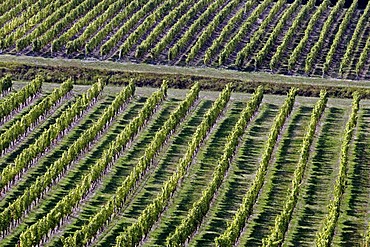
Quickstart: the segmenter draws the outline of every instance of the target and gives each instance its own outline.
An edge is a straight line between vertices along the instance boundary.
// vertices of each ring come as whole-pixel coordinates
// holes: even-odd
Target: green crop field
[[[0,4],[0,53],[34,56],[108,60],[127,62],[188,66],[200,66],[229,68],[247,71],[255,70],[294,75],[328,76],[333,78],[370,79],[370,26],[369,22],[370,8],[368,4],[359,9],[359,0],[348,1],[344,0],[333,1],[299,0],[267,0],[263,1],[249,0],[164,0],[136,1],[118,0],[50,0],[46,1],[34,0],[3,0]]]
[[[323,90],[320,97],[300,97],[293,88],[288,95],[266,95],[260,87],[252,94],[232,92],[229,84],[221,92],[199,91],[199,84],[195,84],[190,90],[168,89],[165,82],[160,88],[136,88],[132,82],[125,87],[106,86],[100,81],[90,86],[72,85],[71,80],[60,84],[46,83],[39,77],[31,82],[10,82],[12,89],[10,93],[6,90],[0,101],[0,107],[10,107],[9,101],[18,106],[3,116],[0,128],[1,155],[0,246],[30,246],[40,244],[44,246],[80,246],[84,245],[103,246],[176,246],[185,244],[189,246],[273,246],[277,245],[292,246],[325,246],[328,242],[335,246],[365,246],[369,240],[370,174],[369,164],[370,144],[370,101],[353,94],[353,99],[328,98]]]

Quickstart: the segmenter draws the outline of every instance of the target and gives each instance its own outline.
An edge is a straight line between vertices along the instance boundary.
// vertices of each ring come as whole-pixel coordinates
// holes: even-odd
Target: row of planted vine
[[[302,181],[307,165],[310,154],[310,150],[319,121],[325,109],[328,98],[327,97],[327,93],[325,91],[321,91],[320,96],[320,100],[316,104],[312,112],[309,124],[301,147],[299,160],[296,168],[294,172],[294,175],[291,186],[288,190],[283,210],[281,212],[275,219],[275,224],[268,237],[263,240],[263,246],[275,246],[280,244],[283,242],[285,233],[289,225],[293,211],[297,203],[298,198],[300,190],[300,185]]]
[[[247,125],[257,110],[263,98],[263,91],[262,87],[258,87],[254,95],[240,115],[238,121],[233,128],[227,139],[228,140],[224,147],[223,154],[218,160],[212,179],[206,188],[203,190],[202,195],[192,206],[186,216],[176,228],[168,237],[166,241],[166,246],[179,246],[185,243],[188,237],[195,231],[210,208],[210,203],[216,192],[222,184],[225,174],[229,168],[232,159],[235,153],[239,140],[244,133]]]
[[[33,107],[27,114],[21,117],[21,119],[12,124],[5,132],[0,135],[1,140],[0,143],[0,149],[3,155],[11,147],[14,142],[18,140],[21,136],[26,134],[29,131],[39,122],[42,117],[46,116],[47,112],[55,105],[59,103],[62,99],[67,96],[72,89],[73,85],[71,79],[62,84],[60,88],[54,90],[50,95],[45,98],[39,103]],[[30,83],[37,83],[41,85],[43,80],[40,76]],[[26,85],[25,89],[28,87]]]
[[[144,125],[167,94],[167,85],[165,81],[160,89],[148,99],[136,118],[131,121],[111,143],[104,147],[104,151],[78,181],[74,183],[49,211],[39,216],[23,229],[19,241],[20,246],[31,246],[50,241],[49,237],[55,237],[55,230],[62,228],[69,223],[68,218],[73,217],[96,190],[122,153]],[[154,138],[146,144],[144,152],[119,185],[99,208],[89,216],[87,220],[72,233],[64,234],[62,241],[65,246],[81,246],[90,245],[100,239],[102,232],[109,231],[113,220],[120,218],[137,192],[146,182],[146,178],[156,166],[154,161],[180,125],[198,99],[200,85],[196,83],[155,134]],[[39,206],[50,191],[68,171],[73,162],[79,159],[119,113],[133,96],[136,89],[132,80],[128,86],[122,89],[102,115],[78,136],[58,158],[54,161],[30,184],[0,212],[0,228],[4,239],[23,223],[28,215]],[[148,234],[161,218],[161,214],[167,209],[174,194],[180,190],[181,182],[188,174],[194,159],[200,159],[197,155],[202,144],[231,97],[231,85],[228,85],[203,118],[177,167],[176,171],[162,184],[160,191],[141,213],[138,218],[126,223],[120,230],[121,234],[116,238],[116,246],[128,246],[137,245]],[[263,94],[260,86],[242,111],[235,126],[228,126],[231,130],[223,148],[223,152],[214,165],[214,171],[199,197],[195,201],[177,227],[170,230],[169,235],[163,242],[168,246],[181,246],[187,242],[203,223],[222,184],[228,179],[227,174],[238,151],[238,145],[251,119],[261,105]],[[78,120],[94,102],[104,88],[104,83],[100,80],[86,92],[72,101],[70,106],[59,117],[21,152],[14,161],[19,162],[14,171],[6,166],[1,178],[4,192],[16,185],[18,181],[37,160],[66,130],[73,122]],[[215,244],[221,246],[229,246],[235,243],[248,221],[265,180],[281,131],[295,103],[297,90],[292,88],[274,121],[259,164],[256,175],[226,231],[215,240]],[[283,241],[299,196],[302,182],[312,148],[311,147],[322,114],[326,106],[327,94],[323,91],[312,112],[306,135],[301,146],[300,157],[281,214],[276,217],[274,227],[263,243],[267,246],[275,246]],[[340,174],[337,179],[342,184],[335,187],[335,205],[330,207],[334,211],[329,213],[317,238],[318,244],[330,242],[339,214],[341,195],[345,192],[346,169],[350,153],[349,148],[356,123],[356,116],[359,106],[359,94],[354,94],[353,112],[348,122],[344,136]],[[52,101],[53,96],[61,99],[71,93],[72,81],[68,80],[39,102],[49,97],[50,102],[57,104],[57,100]],[[19,157],[23,157],[23,162],[18,161]],[[38,150],[35,154],[29,150]],[[25,153],[32,154],[26,158]],[[36,108],[38,103],[30,108]]]
[[[300,27],[307,16],[309,11],[315,6],[316,1],[314,0],[309,0],[306,5],[302,7],[302,8],[296,17],[283,38],[282,42],[281,43],[277,48],[270,61],[269,65],[271,70],[272,70],[276,69],[278,64],[282,58],[282,57],[288,46],[291,42],[295,34],[299,27]],[[279,23],[277,26],[274,30],[272,36],[274,36],[274,33],[279,31],[280,28],[279,25],[283,25]],[[258,55],[262,57],[265,52],[261,50],[262,54]],[[267,48],[264,49],[268,49],[268,46]],[[256,60],[259,61],[260,59]],[[276,32],[275,30],[277,28]]]
[[[83,245],[88,243],[106,223],[111,219],[113,215],[118,213],[126,201],[129,194],[134,190],[140,179],[142,177],[147,173],[151,166],[153,158],[157,155],[161,148],[174,130],[180,123],[192,106],[198,97],[200,88],[197,82],[192,88],[184,100],[180,104],[171,114],[168,119],[163,125],[152,140],[147,146],[142,157],[138,160],[137,164],[117,189],[115,193],[97,213],[90,217],[87,224],[77,231],[71,236],[64,239],[63,241],[65,246],[75,246],[81,244]]]
[[[339,173],[337,178],[335,182],[333,193],[333,197],[329,203],[328,208],[329,210],[321,225],[321,227],[317,233],[315,241],[316,246],[330,246],[338,219],[340,212],[340,207],[342,203],[342,196],[346,188],[349,158],[350,147],[353,134],[355,130],[357,123],[357,115],[359,108],[360,98],[361,98],[359,93],[354,93],[353,98],[352,107],[352,111],[345,128],[341,148],[339,169]]]
[[[254,52],[254,49],[257,44],[259,44],[262,37],[265,33],[268,26],[275,18],[275,17],[284,6],[286,2],[286,0],[280,0],[276,2],[276,3],[273,7],[269,13],[263,20],[256,31],[254,32],[246,46],[244,46],[242,50],[238,53],[236,58],[235,63],[237,66],[242,67],[245,60],[247,58]],[[298,6],[300,2],[296,1],[288,8],[288,9],[283,15],[281,20],[283,20],[289,18]]]
[[[92,191],[107,170],[114,163],[118,156],[125,148],[132,138],[137,134],[148,118],[152,115],[155,110],[157,105],[167,96],[167,84],[165,81],[161,88],[150,97],[148,98],[143,107],[138,114],[109,145],[104,151],[102,155],[90,168],[88,173],[84,175],[74,188],[69,191],[67,195],[62,198],[48,214],[23,231],[20,237],[20,244],[23,246],[31,246],[39,243],[48,233],[50,231],[59,226],[62,220],[73,213],[74,209],[87,194]]]
[[[241,231],[245,224],[246,220],[252,212],[253,205],[257,199],[259,192],[263,185],[265,180],[265,175],[276,143],[281,130],[288,116],[292,110],[295,100],[297,89],[293,88],[289,93],[283,105],[280,109],[278,114],[275,118],[269,134],[268,140],[265,144],[264,150],[261,159],[255,178],[252,183],[246,194],[243,198],[242,203],[238,209],[232,220],[228,225],[228,227],[223,234],[216,238],[215,241],[217,246],[230,246],[234,244],[239,236]]]
[[[94,101],[104,88],[104,83],[100,81],[92,86],[84,95],[76,100],[76,102],[69,107],[56,119],[55,123],[41,133],[41,135],[30,145],[26,148],[14,159],[14,163],[8,164],[2,171],[0,179],[0,189],[6,191],[16,179],[20,177],[23,172],[33,163],[36,158],[55,142],[72,123],[76,118],[81,117],[84,112]],[[67,82],[63,83],[60,89],[56,89],[45,101],[55,103],[51,100],[58,100],[65,94],[72,89],[72,83],[69,79]],[[4,133],[4,136],[9,135],[12,137],[12,135],[19,133],[19,135],[25,131],[27,126],[28,115],[27,115]],[[48,105],[42,102],[30,111],[32,117],[38,117],[33,110],[43,112]],[[45,108],[41,108],[42,105]]]
[[[39,79],[35,79],[20,90],[16,92],[10,94],[6,97],[0,101],[0,119],[3,120],[7,116],[18,109],[23,107],[30,103],[30,101],[38,95],[41,91],[42,81]],[[2,79],[2,88],[7,91],[11,86],[11,80],[8,76]],[[0,150],[4,150],[2,147]]]
[[[218,117],[221,113],[230,99],[231,89],[231,85],[228,84],[209,110],[208,110],[200,124],[193,135],[188,147],[183,157],[181,158],[176,167],[176,171],[163,183],[161,192],[154,198],[153,202],[146,206],[144,210],[141,213],[137,221],[122,231],[122,232],[116,239],[116,246],[133,246],[140,242],[141,240],[148,232],[158,219],[161,213],[168,204],[169,199],[176,189],[179,183],[187,173],[187,170],[196,154],[201,143],[205,138],[210,129],[214,124]]]
[[[80,136],[68,149],[63,152],[62,156],[58,159],[47,169],[46,173],[37,177],[34,183],[30,185],[28,189],[25,190],[23,194],[10,204],[8,206],[1,214],[0,227],[1,225],[1,231],[5,232],[13,221],[17,221],[21,218],[23,214],[27,212],[32,203],[41,198],[46,189],[52,186],[57,179],[65,172],[68,167],[89,145],[99,134],[115,116],[118,112],[122,110],[123,105],[133,96],[135,89],[134,83],[130,81],[130,84],[119,93],[109,107],[105,109],[105,110],[99,119]]]
[[[357,24],[351,39],[348,44],[346,48],[345,54],[344,54],[340,64],[339,71],[341,74],[345,72],[345,70],[347,70],[350,65],[353,55],[354,50],[356,46],[361,34],[364,30],[366,26],[366,21],[369,16],[370,12],[370,5],[369,3],[366,7]]]
[[[10,75],[7,75],[1,79],[0,82],[0,96],[2,96],[6,94],[12,90],[12,84],[13,86],[12,80]]]
[[[345,1],[338,1],[332,8],[330,0],[326,0],[316,7],[314,1],[307,1],[296,16],[295,11],[302,5],[302,0],[297,0],[290,4],[285,1],[269,1],[258,2],[254,0],[213,1],[205,0],[183,0],[179,2],[168,0],[162,2],[154,0],[148,1],[137,0],[133,1],[121,0],[117,1],[77,0],[67,2],[63,0],[41,1],[22,1],[10,2],[9,10],[0,14],[0,47],[6,51],[29,52],[40,54],[62,54],[73,57],[82,55],[104,59],[112,58],[124,60],[131,59],[161,63],[198,65],[199,61],[210,66],[224,66],[242,69],[252,66],[246,60],[253,62],[256,69],[268,69],[280,72],[279,65],[288,66],[288,72],[312,74],[319,68],[324,75],[335,71],[335,76],[346,76],[346,72],[366,77],[370,43],[368,35],[365,31],[369,8],[369,4],[358,21],[355,30],[347,30],[353,23],[355,14],[359,13],[357,1],[353,2],[348,10],[343,7]],[[340,62],[335,64],[338,68],[330,69],[338,53]],[[351,55],[353,51],[359,51],[353,65]],[[304,36],[297,40],[293,34],[303,32]],[[365,46],[360,48],[359,39],[365,38]],[[351,38],[349,42],[343,39],[348,31]],[[328,44],[324,42],[333,39],[333,44],[327,49]],[[265,45],[257,47],[261,40],[267,40]],[[339,17],[342,12],[346,12],[343,21]],[[326,61],[318,61],[320,57],[324,57]],[[299,62],[303,57],[303,65]],[[160,56],[165,51],[165,56]],[[336,24],[336,18],[340,23]]]

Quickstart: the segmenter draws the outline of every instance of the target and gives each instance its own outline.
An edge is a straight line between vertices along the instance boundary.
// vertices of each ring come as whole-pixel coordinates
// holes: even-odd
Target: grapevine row
[[[85,50],[93,50],[100,41],[106,37],[113,29],[116,26],[124,20],[133,10],[139,6],[142,1],[138,0],[133,1],[127,6],[127,0],[119,0],[109,6],[109,8],[100,16],[88,25],[82,34],[78,38],[68,42],[66,46],[67,53],[71,53],[80,50],[85,43]],[[103,24],[104,26],[87,44],[86,42],[90,37],[94,35],[97,31]],[[108,24],[104,25],[107,21],[114,16],[116,15]],[[119,13],[116,13],[123,7],[124,7],[123,11]],[[91,46],[91,48],[88,47]]]
[[[0,102],[0,119],[2,120],[12,112],[16,110],[24,105],[27,105],[30,100],[35,97],[39,93],[40,93],[42,85],[42,80],[39,78],[37,78],[28,84],[19,91],[11,94],[9,95],[1,101]],[[0,145],[0,150],[4,150],[3,149]]]
[[[96,6],[80,19],[76,22],[64,33],[58,37],[54,40],[53,41],[51,47],[51,52],[60,51],[63,46],[65,46],[70,39],[79,32],[93,20],[97,16],[104,11],[113,4],[113,0],[105,0],[107,1],[102,1],[97,4]]]
[[[50,3],[46,1],[37,1],[37,2],[27,8],[20,16],[16,16],[6,23],[0,28],[0,37],[4,38],[5,36],[13,31],[25,22],[39,11],[45,7],[45,6]]]
[[[48,30],[41,36],[37,38],[33,41],[33,49],[34,51],[38,51],[43,47],[51,42],[54,38],[58,36],[61,31],[65,29],[68,25],[76,20],[78,20],[81,15],[85,15],[87,11],[88,11],[96,5],[99,1],[100,0],[85,0],[74,9],[72,10],[59,20]]]
[[[171,28],[167,33],[155,46],[150,52],[152,57],[157,57],[169,44],[181,30],[187,22],[193,18],[197,13],[198,11],[206,6],[211,2],[213,1],[207,0],[200,0],[183,15]]]
[[[304,36],[300,41],[293,51],[288,60],[288,69],[291,71],[297,62],[304,48],[309,40],[310,37],[315,25],[318,21],[324,12],[329,6],[330,2],[330,0],[324,0],[317,9],[316,11],[311,18],[306,29],[305,30]]]
[[[66,0],[57,0],[50,3],[46,6],[46,7],[42,9],[35,15],[28,19],[20,26],[14,30],[11,30],[11,31],[4,39],[0,40],[0,44],[2,48],[7,48],[12,46],[20,39],[26,34],[34,27],[35,23],[40,23],[44,21],[44,19],[51,15],[55,10],[61,7],[63,8],[67,5]]]
[[[130,3],[127,7],[123,9],[123,11],[119,13],[106,25],[90,40],[86,43],[85,48],[85,54],[87,54],[93,51],[102,41],[108,37],[109,33],[110,33],[125,20],[126,22],[124,23],[127,23],[129,19],[128,18],[134,11],[135,9],[141,9],[148,5],[153,3],[153,0],[146,3],[142,0],[138,0]],[[107,48],[103,48],[104,44],[100,48],[100,53],[101,55],[105,54],[104,49],[107,49],[109,44],[108,42],[107,47]],[[117,33],[113,35],[118,35]],[[121,28],[123,27],[122,25]]]
[[[353,56],[353,50],[355,47],[360,37],[361,31],[362,33],[365,28],[367,21],[370,14],[370,4],[368,3],[356,26],[355,30],[349,43],[346,49],[346,51],[342,59],[340,64],[339,71],[342,75],[343,71],[348,68],[350,64],[350,62]]]
[[[256,8],[242,25],[239,30],[237,34],[228,42],[221,52],[219,56],[218,64],[220,65],[224,64],[227,59],[235,49],[237,44],[242,40],[244,39],[249,30],[252,26],[257,20],[258,18],[262,13],[273,1],[274,0],[266,0],[259,4]]]
[[[0,5],[0,15],[2,15],[6,12],[8,11],[17,4],[18,4],[22,1],[20,0],[4,0]]]
[[[284,6],[286,2],[286,0],[280,0],[276,2],[276,3],[269,13],[267,17],[263,19],[262,23],[260,24],[258,29],[251,37],[249,41],[246,45],[237,55],[235,63],[238,67],[242,67],[245,59],[247,58],[253,53],[255,45],[260,43],[260,40],[266,31],[267,26],[268,27],[269,23],[271,23],[279,12]],[[298,6],[298,1],[296,1],[288,8],[290,9],[286,10],[282,19],[288,19]]]
[[[282,245],[283,240],[289,224],[294,209],[297,203],[299,192],[300,194],[300,185],[302,181],[307,164],[310,153],[310,149],[313,141],[315,132],[319,121],[325,109],[327,101],[328,100],[326,91],[321,91],[319,101],[315,105],[311,115],[310,121],[301,147],[299,160],[297,166],[295,170],[294,175],[291,186],[288,190],[286,199],[284,207],[281,213],[275,219],[275,224],[267,238],[263,239],[263,246],[273,246]]]
[[[131,172],[125,179],[121,186],[117,189],[114,195],[101,207],[100,211],[90,218],[87,223],[79,230],[75,231],[73,235],[63,240],[64,246],[71,246],[84,245],[88,244],[89,240],[93,238],[100,229],[108,222],[112,215],[119,211],[126,199],[128,195],[135,187],[141,177],[147,172],[152,161],[155,156],[174,130],[179,124],[194,103],[198,96],[200,88],[197,82],[192,88],[185,98],[170,116],[168,120],[166,121],[146,148],[143,156],[139,159],[138,163]]]
[[[265,177],[270,160],[279,135],[284,124],[288,116],[292,110],[294,105],[297,88],[292,88],[289,93],[283,105],[280,109],[278,114],[275,118],[272,125],[267,142],[265,144],[264,150],[255,178],[246,194],[243,198],[241,206],[238,209],[232,220],[228,225],[228,227],[223,234],[216,238],[215,241],[216,246],[232,246],[238,238],[240,233],[243,228],[248,217],[251,215],[253,206],[264,183]]]
[[[38,0],[22,0],[21,2],[0,16],[0,26],[2,26],[7,22],[17,17],[17,15],[29,6],[36,2]]]
[[[119,58],[120,58],[128,53],[132,47],[134,45],[138,42],[139,38],[143,36],[150,28],[160,20],[167,14],[168,10],[174,8],[178,1],[174,0],[169,0],[164,3],[146,18],[145,19],[125,40],[119,49]]]
[[[367,230],[367,233],[365,237],[364,244],[365,247],[369,247],[370,245],[370,223]]]
[[[166,241],[166,246],[182,246],[190,235],[194,232],[209,210],[211,201],[214,197],[216,192],[222,184],[225,174],[229,168],[233,156],[237,147],[239,139],[245,132],[245,128],[252,117],[257,110],[263,98],[263,90],[261,85],[257,90],[242,112],[237,122],[233,128],[227,139],[222,156],[218,160],[217,165],[213,174],[211,182],[208,184],[206,189],[202,192],[202,196],[195,202],[194,202],[192,207],[188,212],[186,216],[176,228],[168,237]]]
[[[291,42],[292,39],[296,33],[297,30],[305,19],[309,11],[315,6],[316,0],[309,0],[302,8],[295,19],[294,20],[292,25],[287,32],[284,37],[282,42],[278,47],[275,53],[272,57],[269,65],[271,70],[275,69],[278,64],[282,58],[283,53]]]
[[[135,54],[136,57],[142,57],[149,49],[154,43],[157,38],[165,29],[171,23],[181,15],[183,15],[185,10],[189,7],[189,5],[194,3],[194,0],[183,0],[181,4],[177,7],[172,10],[169,14],[164,17],[162,21],[158,24],[142,43],[137,47]]]
[[[141,19],[146,15],[158,7],[161,3],[161,1],[157,0],[150,0],[139,10],[134,14],[132,15],[130,19],[125,22],[109,40],[101,46],[100,51],[101,56],[107,55],[114,48],[118,42],[122,40],[125,35],[138,23],[140,19]]]
[[[163,100],[167,93],[167,84],[165,81],[162,85],[161,89],[154,93],[148,98],[140,112],[124,129],[116,138],[113,142],[110,143],[108,148],[104,150],[103,154],[76,185],[76,187],[70,190],[67,195],[63,197],[49,213],[32,225],[23,231],[20,237],[20,246],[33,246],[40,243],[41,240],[52,230],[60,224],[61,220],[70,215],[81,200],[91,191],[92,191],[108,166],[112,164],[131,139],[138,133],[140,128],[144,125],[146,121],[152,114],[159,103]]]
[[[339,27],[339,29],[335,36],[334,40],[326,57],[325,64],[324,62],[323,69],[323,74],[327,72],[332,61],[335,53],[348,26],[351,20],[353,14],[357,8],[358,2],[358,0],[354,0],[350,7],[347,11],[343,20]]]
[[[60,88],[54,89],[54,91],[31,109],[26,115],[22,116],[22,118],[16,122],[3,133],[0,136],[0,149],[2,152],[2,154],[6,153],[6,149],[21,136],[23,135],[33,127],[31,126],[35,126],[42,116],[46,114],[51,108],[70,92],[73,86],[72,81],[68,80],[62,84]],[[37,77],[34,81],[39,84],[42,84],[43,80],[41,77]]]
[[[21,152],[15,159],[13,164],[9,164],[3,169],[0,180],[0,189],[8,189],[11,183],[15,181],[16,177],[20,177],[32,162],[36,158],[58,139],[73,122],[76,119],[83,114],[84,110],[86,110],[91,103],[92,105],[103,89],[104,85],[100,80],[92,86],[83,96],[77,99],[75,103],[66,110],[56,119],[55,123],[46,130],[30,145]],[[68,81],[63,90],[70,87]],[[54,98],[56,95],[53,95]]]
[[[177,165],[176,170],[169,179],[163,183],[161,191],[156,197],[141,213],[137,221],[124,230],[116,239],[116,246],[134,246],[138,244],[142,238],[146,235],[153,225],[158,219],[160,214],[166,207],[171,196],[176,189],[179,182],[185,175],[188,167],[192,162],[195,155],[201,143],[205,138],[210,129],[214,124],[216,120],[225,107],[230,98],[231,90],[231,85],[228,84],[218,98],[207,112],[202,121],[198,126],[195,133],[192,137],[184,156],[182,157]]]
[[[222,30],[220,34],[217,38],[217,39],[213,40],[212,44],[207,50],[205,54],[204,60],[204,64],[208,64],[213,56],[214,56],[221,45],[230,34],[235,27],[242,19],[246,11],[247,12],[252,7],[255,2],[254,0],[248,0],[245,5],[244,8],[240,9],[229,21],[225,27]]]
[[[339,169],[339,174],[336,180],[334,188],[334,194],[333,198],[329,203],[328,207],[329,211],[322,223],[322,226],[319,231],[316,235],[315,243],[317,247],[326,246],[330,246],[334,233],[335,228],[340,212],[340,208],[342,196],[344,192],[346,185],[347,173],[347,169],[349,157],[349,149],[354,130],[356,126],[357,122],[357,113],[359,109],[360,95],[359,93],[355,92],[353,96],[352,111],[349,119],[346,125],[342,144]]]
[[[4,96],[6,94],[11,91],[13,83],[12,84],[12,79],[10,75],[7,75],[1,79],[0,82],[0,97]]]
[[[199,18],[195,20],[195,21],[186,31],[181,37],[173,46],[173,47],[169,49],[168,54],[168,60],[171,60],[175,58],[178,54],[187,44],[195,35],[198,29],[206,25],[208,22],[210,16],[225,3],[225,0],[216,0],[203,12]]]
[[[208,25],[206,29],[205,29],[192,47],[190,51],[187,55],[186,63],[188,63],[192,60],[194,59],[198,52],[212,35],[215,31],[216,29],[222,22],[240,2],[240,0],[233,0],[228,4],[219,12],[217,14],[213,19]]]
[[[359,60],[356,65],[356,74],[359,75],[359,74],[363,68],[368,58],[370,51],[370,34],[367,40],[364,48],[362,52],[361,53]]]
[[[312,69],[313,64],[317,57],[319,53],[322,49],[326,38],[329,33],[330,29],[332,28],[332,24],[333,24],[338,13],[343,7],[345,3],[345,0],[339,0],[336,4],[332,9],[327,20],[325,22],[320,33],[318,41],[317,41],[311,49],[308,55],[307,56],[305,63],[305,73],[309,73]]]
[[[288,19],[292,16],[295,10],[301,5],[302,1],[300,0],[296,0],[288,9],[279,20],[277,24],[270,35],[264,46],[258,52],[255,56],[254,58],[255,62],[255,67],[257,68],[263,61],[271,50],[273,46],[276,42],[278,37],[282,32],[284,27],[287,23]],[[256,39],[253,40],[256,41]]]
[[[52,25],[62,18],[68,13],[72,11],[75,8],[81,3],[84,1],[82,0],[73,0],[60,7],[45,19],[31,32],[27,34],[23,37],[17,40],[16,41],[16,47],[17,51],[20,51],[24,49],[29,45],[38,37],[50,29]]]
[[[126,102],[134,95],[135,87],[132,80],[129,85],[120,92],[108,108],[106,108],[101,116],[93,125],[83,132],[81,136],[71,145],[69,146],[68,150],[64,151],[61,157],[48,167],[47,171],[42,175],[36,178],[35,182],[26,189],[23,194],[14,201],[0,213],[0,231],[5,232],[13,221],[18,221],[22,216],[36,200],[42,197],[43,194],[48,187],[52,186],[53,182],[58,179],[71,163],[78,158],[78,157],[103,130],[119,111]]]

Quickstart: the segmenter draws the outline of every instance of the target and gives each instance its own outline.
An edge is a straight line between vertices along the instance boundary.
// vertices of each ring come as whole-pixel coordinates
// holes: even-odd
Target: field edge
[[[36,74],[40,74],[44,76],[48,82],[61,82],[69,78],[73,78],[77,84],[90,84],[100,78],[106,79],[108,83],[117,85],[125,84],[132,78],[136,80],[138,86],[152,86],[157,87],[164,80],[168,80],[171,88],[189,88],[194,81],[200,81],[203,90],[213,90],[220,91],[228,82],[234,82],[234,91],[239,92],[253,92],[258,85],[263,85],[265,89],[265,93],[278,94],[286,94],[291,87],[297,87],[300,89],[298,94],[304,96],[318,96],[321,89],[326,89],[330,97],[350,98],[353,91],[360,91],[364,98],[370,98],[370,81],[296,76],[290,76],[260,72],[246,72],[224,69],[218,69],[203,67],[198,68],[130,63],[122,63],[110,61],[68,59],[60,58],[49,58],[9,55],[0,55],[0,76],[7,74],[11,74],[15,80],[30,80],[34,78]]]

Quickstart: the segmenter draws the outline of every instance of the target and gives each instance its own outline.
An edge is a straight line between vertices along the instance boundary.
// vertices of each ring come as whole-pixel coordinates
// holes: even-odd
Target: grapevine
[[[310,150],[314,137],[315,132],[319,121],[325,109],[328,98],[327,97],[327,93],[324,91],[320,91],[320,100],[316,103],[311,115],[310,121],[301,147],[299,160],[295,171],[291,186],[288,191],[283,210],[275,219],[275,224],[267,238],[263,239],[263,246],[276,246],[282,244],[284,239],[284,235],[287,230],[294,209],[297,203],[298,197],[300,190],[300,185],[302,181],[307,164],[310,152]]]
[[[223,155],[219,158],[211,181],[202,193],[201,198],[195,202],[192,207],[188,212],[186,216],[176,228],[168,237],[166,241],[166,246],[179,246],[183,245],[189,236],[195,231],[197,226],[201,223],[203,218],[209,210],[211,200],[213,199],[216,192],[218,190],[222,183],[226,173],[230,165],[230,161],[234,155],[239,139],[244,133],[245,128],[262,101],[263,95],[262,87],[260,85],[248,103],[246,107],[241,113],[238,121],[233,128],[227,139],[228,141],[224,147]]]
[[[228,227],[223,234],[216,238],[215,241],[216,246],[232,246],[238,238],[241,231],[245,224],[247,217],[251,214],[252,210],[254,204],[257,199],[260,189],[261,189],[265,179],[265,175],[278,137],[283,126],[288,116],[292,110],[295,101],[295,97],[297,92],[297,88],[292,88],[289,93],[285,101],[278,114],[275,118],[272,125],[267,142],[265,144],[264,151],[255,178],[252,183],[252,184],[243,199],[241,205],[238,209],[232,220],[228,225]]]
[[[334,188],[334,197],[329,203],[328,207],[329,211],[323,221],[321,229],[317,232],[315,242],[316,246],[330,246],[334,233],[338,218],[340,213],[340,209],[342,196],[345,190],[347,175],[347,169],[349,157],[349,149],[353,134],[355,128],[357,123],[357,113],[359,109],[360,95],[359,93],[355,92],[353,96],[352,111],[349,119],[346,125],[342,144],[339,169],[339,174],[336,180]]]
[[[158,219],[159,215],[165,208],[171,195],[177,187],[178,183],[185,175],[187,171],[187,168],[191,163],[196,153],[199,146],[206,136],[208,131],[213,125],[220,114],[226,105],[230,97],[231,91],[231,85],[228,84],[206,114],[195,132],[183,157],[182,157],[177,165],[177,169],[170,178],[163,183],[161,192],[157,196],[142,212],[137,221],[124,230],[116,239],[116,246],[135,246],[141,240],[144,235],[146,235],[152,226]]]

